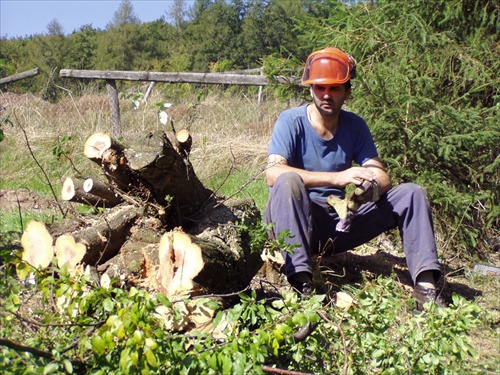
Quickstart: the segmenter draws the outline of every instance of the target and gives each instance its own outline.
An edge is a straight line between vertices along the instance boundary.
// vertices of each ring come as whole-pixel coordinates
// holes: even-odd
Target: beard
[[[320,114],[324,117],[336,117],[340,112],[341,106],[337,105],[334,101],[328,100],[330,101],[321,101],[315,98],[314,102],[315,106]]]

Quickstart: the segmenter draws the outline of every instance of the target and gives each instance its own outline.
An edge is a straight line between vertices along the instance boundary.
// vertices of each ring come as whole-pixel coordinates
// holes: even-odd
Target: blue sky
[[[50,20],[57,19],[62,26],[65,34],[69,34],[87,24],[92,24],[95,29],[104,29],[111,20],[123,0],[0,0],[0,36],[9,38],[22,37],[37,34],[45,34]],[[167,17],[166,13],[174,0],[132,0],[133,9],[137,17],[143,22],[149,22],[159,19],[163,16]]]

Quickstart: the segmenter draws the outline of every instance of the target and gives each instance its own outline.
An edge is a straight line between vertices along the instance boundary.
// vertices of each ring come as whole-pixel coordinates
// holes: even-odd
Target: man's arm
[[[391,188],[391,181],[385,170],[381,161],[378,157],[369,160],[360,167],[353,167],[341,172],[319,172],[309,171],[289,166],[286,159],[282,155],[272,154],[268,157],[266,173],[267,184],[272,187],[279,176],[283,173],[292,171],[298,173],[302,178],[306,187],[335,186],[335,187],[344,188],[351,183],[357,185],[361,184],[362,180],[367,180],[371,181],[377,179],[381,187],[381,195]]]
[[[386,172],[382,162],[380,158],[376,156],[376,158],[371,159],[366,162],[361,167],[366,168],[375,174],[375,179],[379,182],[380,186],[380,194],[384,194],[392,188],[392,184],[391,180],[389,176]]]

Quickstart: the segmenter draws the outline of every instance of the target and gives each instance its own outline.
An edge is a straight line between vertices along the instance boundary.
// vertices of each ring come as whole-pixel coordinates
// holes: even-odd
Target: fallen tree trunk
[[[159,131],[139,136],[132,147],[127,148],[124,152],[129,163],[130,168],[144,184],[150,188],[158,204],[165,205],[172,204],[175,209],[181,216],[187,217],[196,213],[207,203],[212,193],[209,189],[205,188],[196,175],[186,155],[182,155],[178,153],[164,132]]]
[[[59,268],[65,264],[69,269],[77,271],[86,266],[91,266],[108,279],[119,277],[123,282],[130,283],[172,296],[201,291],[208,293],[222,293],[235,292],[246,288],[261,267],[262,261],[259,253],[252,253],[248,234],[237,229],[236,222],[245,220],[248,225],[257,224],[261,217],[252,200],[218,201],[212,191],[204,187],[196,175],[188,157],[192,140],[188,131],[179,131],[173,144],[163,131],[136,136],[131,145],[125,146],[106,134],[98,133],[91,135],[85,144],[84,154],[100,167],[108,182],[102,182],[95,179],[82,180],[67,178],[61,192],[64,199],[104,207],[99,217],[83,216],[50,225],[32,225],[23,236],[24,260],[41,263],[37,258],[38,247],[34,244],[43,240],[45,257],[41,262],[45,267],[49,265],[55,251]]]

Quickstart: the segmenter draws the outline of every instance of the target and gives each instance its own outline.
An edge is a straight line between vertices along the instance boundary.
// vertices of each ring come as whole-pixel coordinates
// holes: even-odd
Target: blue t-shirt
[[[277,154],[285,158],[289,166],[311,171],[337,172],[349,169],[354,162],[361,165],[367,161],[378,156],[373,138],[365,121],[360,117],[350,112],[341,110],[339,121],[334,137],[329,140],[322,139],[313,128],[307,116],[307,104],[299,107],[289,109],[281,113],[276,122],[272,134],[268,155]],[[327,186],[310,188],[309,192],[310,198],[325,199],[331,194],[344,198],[346,189]]]

